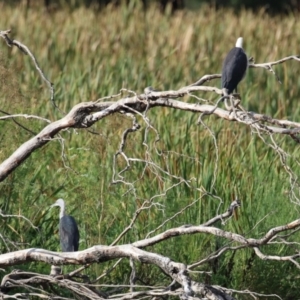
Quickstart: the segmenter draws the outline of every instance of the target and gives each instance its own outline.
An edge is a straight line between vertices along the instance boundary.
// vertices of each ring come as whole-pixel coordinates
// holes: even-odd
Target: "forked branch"
[[[209,299],[222,299],[233,300],[234,298],[226,293],[222,288],[203,284],[190,279],[186,265],[173,261],[167,257],[141,249],[161,242],[179,235],[190,234],[210,234],[224,238],[241,246],[236,248],[236,250],[246,247],[253,248],[257,256],[262,259],[285,260],[290,261],[300,268],[296,260],[300,257],[299,253],[283,257],[279,256],[263,255],[259,248],[262,245],[266,245],[272,240],[276,239],[278,233],[297,228],[300,226],[300,219],[294,221],[282,226],[275,227],[270,230],[260,239],[246,238],[240,235],[214,227],[211,227],[207,224],[212,224],[218,219],[229,218],[237,207],[234,203],[225,213],[206,222],[207,225],[195,226],[191,225],[173,228],[153,237],[126,245],[110,246],[95,246],[80,252],[60,253],[53,252],[42,249],[30,249],[4,254],[0,256],[0,266],[11,266],[17,264],[33,261],[45,262],[50,265],[60,265],[69,264],[84,265],[94,263],[100,263],[121,258],[129,258],[138,262],[157,266],[175,282],[179,284],[179,289],[173,283],[167,288],[161,288],[156,290],[157,295],[174,295],[178,293],[186,297],[200,295]],[[71,280],[68,276],[64,276],[58,275],[53,281],[53,276],[43,275],[33,273],[17,272],[18,273],[9,274],[4,277],[0,287],[2,291],[18,286],[26,287],[35,284],[41,285],[46,283],[55,285],[59,279],[61,281],[60,285],[76,293],[84,290],[87,298],[94,300],[95,294],[100,298],[107,298],[107,295],[84,281],[80,282]],[[129,297],[134,298],[143,295],[150,295],[146,288],[145,292],[137,293],[131,292]],[[123,297],[115,299],[126,299],[129,295]]]

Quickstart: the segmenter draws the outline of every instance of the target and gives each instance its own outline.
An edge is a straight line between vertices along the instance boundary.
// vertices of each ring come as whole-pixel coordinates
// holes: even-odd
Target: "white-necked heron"
[[[77,224],[74,218],[71,216],[65,214],[65,203],[63,199],[59,199],[50,207],[58,206],[60,207],[60,211],[59,218],[60,218],[59,225],[60,245],[61,245],[62,252],[69,252],[78,251],[79,243],[79,238],[80,238]]]
[[[243,38],[239,37],[236,42],[236,46],[230,50],[225,59],[223,63],[222,72],[222,88],[227,95],[229,95],[236,89],[238,84],[242,80],[246,73],[248,65],[248,61],[247,56],[242,47],[243,45]]]

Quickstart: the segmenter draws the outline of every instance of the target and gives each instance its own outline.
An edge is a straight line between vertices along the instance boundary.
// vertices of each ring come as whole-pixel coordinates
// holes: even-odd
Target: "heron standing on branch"
[[[59,199],[50,207],[59,206],[60,208],[60,212],[59,219],[60,217],[59,227],[60,243],[62,251],[63,252],[69,252],[78,251],[79,243],[79,232],[77,224],[74,218],[71,216],[65,214],[65,203],[63,199]]]
[[[236,42],[236,46],[230,50],[225,59],[223,63],[222,72],[222,87],[224,95],[227,96],[231,94],[235,90],[236,90],[239,83],[244,77],[246,73],[248,65],[248,61],[247,56],[242,47],[243,43],[243,38],[239,37]]]

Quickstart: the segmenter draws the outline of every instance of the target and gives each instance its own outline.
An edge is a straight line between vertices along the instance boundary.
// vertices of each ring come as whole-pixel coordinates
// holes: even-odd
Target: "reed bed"
[[[1,195],[0,208],[10,213],[19,213],[28,217],[40,230],[33,229],[23,220],[0,220],[5,235],[23,243],[19,248],[38,247],[59,251],[58,236],[53,234],[57,227],[57,215],[47,209],[59,197],[66,199],[68,212],[76,218],[80,227],[82,249],[98,244],[110,244],[130,222],[136,209],[140,207],[145,199],[162,194],[154,200],[157,204],[141,214],[131,231],[122,238],[121,243],[128,243],[142,238],[180,210],[195,202],[155,232],[186,224],[199,224],[219,213],[225,211],[234,197],[239,196],[243,202],[238,216],[220,227],[249,236],[258,237],[272,226],[283,224],[298,217],[297,206],[289,200],[290,183],[288,175],[277,154],[246,126],[229,122],[212,117],[205,119],[216,139],[202,126],[197,125],[198,116],[190,113],[158,108],[149,112],[148,116],[161,138],[156,144],[156,133],[152,129],[146,136],[146,125],[141,118],[142,129],[129,137],[126,147],[126,155],[143,159],[147,157],[172,174],[190,180],[190,187],[175,180],[140,163],[134,164],[124,177],[129,183],[140,177],[132,191],[125,185],[111,185],[113,173],[112,163],[123,131],[131,125],[131,120],[123,115],[114,115],[96,124],[93,130],[98,134],[92,134],[85,130],[70,130],[62,133],[65,145],[63,156],[60,141],[54,141],[35,153],[19,168],[0,185]],[[140,93],[149,85],[161,90],[176,89],[194,82],[205,74],[220,73],[224,57],[239,36],[244,36],[244,50],[258,62],[273,61],[299,52],[300,29],[297,15],[270,17],[262,11],[254,13],[244,10],[237,14],[230,10],[214,10],[205,6],[196,11],[184,11],[163,14],[154,4],[145,11],[137,4],[117,7],[109,6],[100,11],[84,8],[70,10],[66,8],[49,14],[41,7],[12,7],[1,3],[0,30],[12,29],[12,37],[27,45],[35,55],[41,67],[55,87],[55,100],[62,112],[68,112],[75,104],[118,93],[122,87]],[[15,49],[8,48],[1,40],[0,63],[0,97],[1,109],[9,113],[25,113],[39,115],[54,121],[62,117],[62,113],[53,107],[47,87],[40,79],[29,58]],[[239,89],[245,109],[284,119],[299,121],[299,98],[300,90],[299,63],[292,61],[274,68],[282,83],[278,83],[272,74],[260,69],[250,69],[245,80],[240,84]],[[249,250],[224,255],[217,263],[219,272],[201,280],[238,289],[250,288],[259,292],[272,293],[277,286],[280,295],[297,295],[299,287],[293,287],[281,276],[284,272],[297,273],[288,263],[263,262],[253,256]],[[195,262],[227,242],[208,236],[192,236],[172,240],[151,249],[177,260],[188,263]],[[0,157],[2,161],[32,135],[11,121],[1,122],[1,146]],[[299,173],[297,164],[299,157],[298,146],[287,138],[277,136],[276,141],[290,155],[287,162],[295,174]],[[128,265],[125,261],[121,268],[111,273],[109,281],[125,282]],[[23,125],[38,133],[46,124],[36,120],[19,120]],[[142,265],[139,271],[149,283],[158,273]],[[103,272],[103,266],[94,266],[88,273],[95,277]],[[213,101],[218,98],[215,94],[199,93],[198,97]],[[30,268],[46,271],[44,265],[36,264]],[[211,271],[213,265],[204,265],[200,270]],[[125,164],[120,159],[115,166],[120,170]],[[203,196],[203,190],[221,198]],[[198,102],[194,97],[185,97],[183,101]],[[2,245],[2,252],[16,249]],[[283,253],[288,252],[287,248],[274,245]],[[219,87],[221,83],[217,80],[208,84]],[[149,149],[142,145],[145,136]],[[233,268],[227,269],[230,261]]]

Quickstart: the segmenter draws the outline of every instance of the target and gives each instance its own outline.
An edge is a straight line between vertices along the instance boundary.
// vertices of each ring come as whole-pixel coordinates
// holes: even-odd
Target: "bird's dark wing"
[[[79,243],[79,231],[75,219],[71,216],[64,215],[60,220],[59,233],[60,231],[60,242],[62,250],[62,252],[69,252],[78,251]]]
[[[229,94],[233,92],[233,90],[237,88],[238,83],[242,80],[245,74],[247,69],[248,63],[247,57],[243,49],[235,47],[236,48],[231,49],[224,61],[222,71],[222,88],[226,88],[227,89]]]

